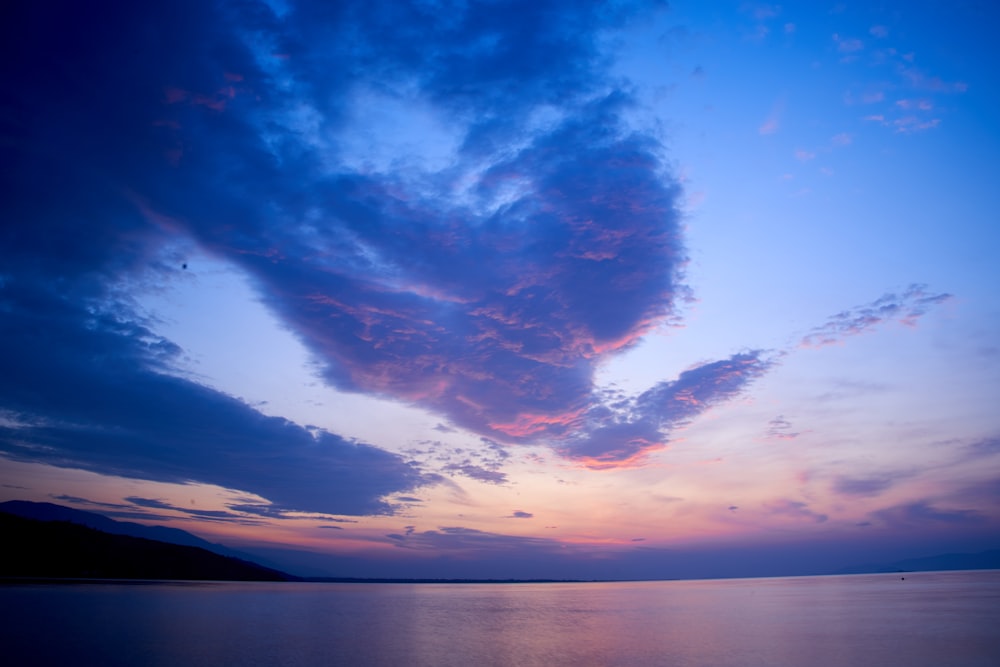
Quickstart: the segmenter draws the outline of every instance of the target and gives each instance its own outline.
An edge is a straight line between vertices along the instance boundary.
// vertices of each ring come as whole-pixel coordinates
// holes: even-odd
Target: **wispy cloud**
[[[768,427],[766,431],[766,438],[774,440],[793,440],[802,434],[798,431],[794,431],[791,422],[786,419],[782,414],[768,422]]]
[[[764,504],[764,509],[768,514],[782,517],[786,517],[795,520],[804,520],[817,523],[822,523],[828,520],[828,515],[816,512],[809,508],[808,504],[804,502],[787,499],[781,499]]]
[[[864,46],[863,42],[859,39],[855,38],[845,38],[836,33],[832,37],[833,41],[837,44],[838,51],[842,53],[851,54],[863,50]]]
[[[849,477],[843,476],[836,479],[833,486],[835,492],[841,495],[859,497],[866,497],[877,496],[889,489],[902,479],[912,476],[911,472],[860,477]]]
[[[873,512],[871,517],[891,527],[905,527],[942,525],[961,525],[976,524],[982,522],[984,518],[981,513],[976,510],[964,509],[939,509],[928,501],[917,501],[891,507]]]
[[[895,322],[914,327],[918,321],[933,306],[947,301],[952,298],[950,294],[942,293],[935,294],[927,292],[925,285],[912,285],[902,293],[889,293],[870,303],[841,312],[828,319],[826,323],[815,328],[803,337],[800,342],[800,346],[813,348],[842,342],[845,338],[866,332],[886,323]]]
[[[853,142],[853,137],[850,133],[846,132],[842,132],[833,136],[830,141],[832,145],[836,146],[841,147],[849,145]]]
[[[564,545],[560,542],[551,539],[498,534],[464,527],[451,526],[419,532],[410,530],[402,534],[396,533],[387,535],[394,545],[403,549],[449,553],[453,552],[497,554],[517,553],[522,557],[533,554],[543,553],[559,553],[564,551]]]

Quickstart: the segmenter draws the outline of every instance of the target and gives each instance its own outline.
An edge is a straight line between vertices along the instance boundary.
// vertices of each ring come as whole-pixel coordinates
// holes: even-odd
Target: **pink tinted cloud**
[[[449,422],[504,442],[560,443],[590,409],[594,368],[601,360],[632,345],[671,316],[685,260],[680,240],[679,189],[663,178],[653,141],[630,133],[615,134],[616,112],[595,104],[593,119],[572,117],[564,125],[535,137],[530,145],[494,164],[477,183],[475,193],[489,200],[509,175],[516,174],[522,185],[517,200],[485,217],[452,208],[446,199],[407,186],[405,179],[384,183],[374,176],[355,176],[322,188],[331,210],[342,210],[343,227],[299,237],[274,229],[283,246],[299,247],[289,259],[263,259],[261,247],[246,256],[266,281],[271,303],[326,364],[325,377],[337,386],[416,403],[448,417]],[[644,431],[635,447],[645,448],[660,437]],[[605,454],[603,445],[591,454]]]
[[[780,128],[780,122],[783,114],[785,102],[783,98],[779,98],[774,104],[770,112],[763,122],[758,128],[759,135],[768,135],[776,133]]]
[[[774,134],[779,128],[779,120],[775,117],[769,117],[759,126],[758,131],[759,134],[764,135]]]
[[[927,292],[925,285],[913,285],[901,294],[890,293],[870,303],[840,313],[828,319],[826,323],[815,328],[801,339],[799,346],[803,348],[816,348],[840,343],[846,338],[870,331],[884,324],[895,322],[908,326],[915,326],[920,318],[933,306],[950,300],[953,296],[945,293],[933,294]]]

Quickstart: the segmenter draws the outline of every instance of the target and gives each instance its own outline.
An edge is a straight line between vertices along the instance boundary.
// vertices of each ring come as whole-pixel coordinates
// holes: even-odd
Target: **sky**
[[[263,0],[80,3],[42,0],[4,7],[0,65],[0,498],[54,502],[118,518],[181,528],[300,574],[364,577],[628,579],[820,573],[864,563],[1000,547],[1000,226],[997,9],[991,2],[609,2],[383,2]]]

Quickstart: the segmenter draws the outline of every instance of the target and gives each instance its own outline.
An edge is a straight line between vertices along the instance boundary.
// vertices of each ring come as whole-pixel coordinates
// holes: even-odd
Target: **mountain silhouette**
[[[0,503],[0,511],[26,518],[44,521],[65,521],[89,527],[108,533],[150,539],[180,545],[199,547],[223,555],[246,559],[247,555],[218,544],[212,543],[184,530],[161,526],[147,526],[142,524],[115,520],[99,513],[84,511],[53,503],[13,500]]]
[[[107,532],[72,521],[30,518],[0,511],[0,532],[5,546],[0,552],[0,577],[221,580],[250,581],[286,581],[296,579],[291,575],[247,561],[219,554],[197,546],[179,545],[151,539]]]

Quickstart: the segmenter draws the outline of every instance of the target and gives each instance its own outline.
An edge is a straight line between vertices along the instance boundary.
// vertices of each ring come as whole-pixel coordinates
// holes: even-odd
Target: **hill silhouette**
[[[96,529],[107,533],[139,537],[174,544],[199,547],[223,555],[247,560],[249,556],[219,544],[210,542],[181,529],[162,526],[150,526],[133,522],[117,520],[99,513],[81,510],[53,503],[18,500],[12,500],[0,503],[0,511],[31,519],[46,521],[66,521]]]
[[[253,581],[286,581],[295,579],[291,575],[236,558],[220,555],[199,547],[179,545],[144,538],[109,533],[68,521],[46,521],[0,512],[0,532],[3,536],[4,547],[0,552],[0,577],[64,578],[159,579]]]

